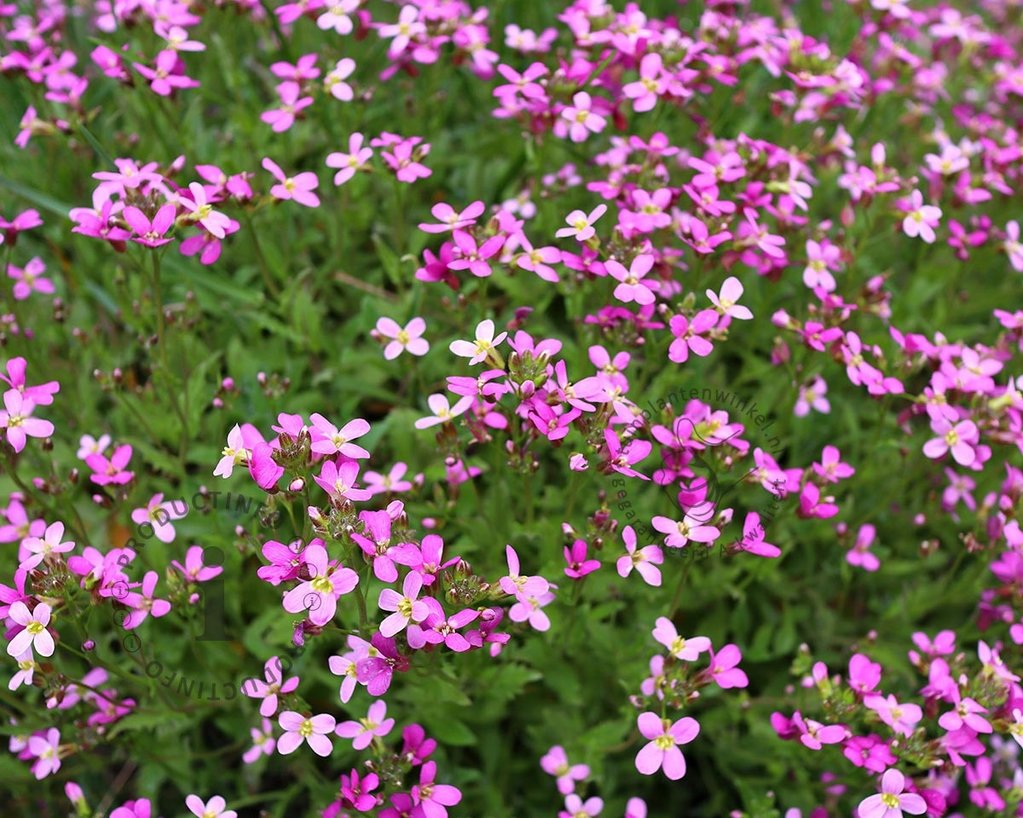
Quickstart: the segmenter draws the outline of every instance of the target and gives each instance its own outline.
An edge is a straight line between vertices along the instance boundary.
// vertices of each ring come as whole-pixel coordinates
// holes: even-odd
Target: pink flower
[[[226,810],[226,800],[218,795],[211,797],[207,803],[194,794],[189,794],[184,802],[192,814],[201,818],[237,818],[237,812],[233,810]]]
[[[357,721],[351,720],[339,723],[335,731],[339,737],[353,739],[353,748],[359,752],[370,745],[375,737],[383,737],[389,734],[395,723],[394,718],[386,718],[386,702],[378,699],[369,706],[367,717]]]
[[[189,190],[192,195],[192,200],[183,197],[179,199],[179,203],[192,214],[192,218],[213,236],[219,239],[223,239],[231,225],[232,220],[227,216],[214,210],[208,201],[205,188],[199,184],[194,182],[189,184]]]
[[[385,360],[393,360],[406,350],[411,354],[417,356],[423,356],[428,352],[430,344],[422,336],[426,329],[426,321],[420,317],[414,317],[403,328],[392,319],[382,316],[376,323],[376,332],[381,336],[392,340],[385,346],[384,354]]]
[[[337,561],[330,562],[326,549],[318,543],[310,543],[303,553],[303,559],[311,577],[286,593],[282,599],[283,608],[290,613],[308,612],[310,622],[317,626],[324,626],[333,619],[336,613],[338,598],[352,591],[358,584],[360,578],[354,570],[344,567]]]
[[[318,180],[315,173],[309,172],[302,172],[293,177],[286,177],[278,165],[268,158],[263,158],[262,167],[273,175],[279,182],[270,189],[271,195],[280,200],[293,200],[297,203],[309,207],[317,207],[321,204],[318,196],[313,192],[318,186]]]
[[[935,459],[942,457],[945,453],[950,451],[956,462],[963,466],[971,466],[976,458],[975,446],[979,443],[979,433],[974,421],[966,419],[954,424],[943,415],[932,419],[931,428],[938,436],[926,442],[923,448],[923,452],[928,458]]]
[[[514,622],[528,622],[533,629],[542,632],[549,630],[551,624],[548,615],[541,609],[555,600],[555,595],[549,591],[544,593],[532,594],[524,592],[516,595],[516,602],[508,611],[509,618]]]
[[[562,111],[561,117],[569,122],[569,136],[573,142],[581,142],[587,139],[590,133],[598,133],[606,127],[606,119],[592,111],[592,100],[589,94],[585,92],[578,92],[573,97],[573,104]]]
[[[812,467],[815,473],[829,483],[836,483],[851,476],[855,473],[855,469],[849,465],[841,461],[841,455],[838,447],[828,445],[823,448],[821,463],[813,462]]]
[[[359,0],[327,0],[326,9],[317,19],[317,27],[322,30],[333,30],[340,35],[347,35],[355,29],[350,15],[359,9]]]
[[[614,297],[625,303],[635,302],[641,306],[654,303],[655,298],[653,290],[658,282],[647,282],[642,280],[653,267],[654,257],[648,254],[638,255],[632,262],[628,271],[623,265],[614,260],[608,260],[604,266],[608,273],[619,282],[614,291]]]
[[[794,414],[798,417],[803,417],[810,413],[811,408],[819,413],[829,413],[831,406],[826,396],[827,392],[827,383],[819,376],[815,376],[813,381],[807,385],[800,385],[797,401],[794,407]]]
[[[265,123],[271,125],[272,130],[276,133],[287,131],[294,124],[299,113],[313,103],[313,98],[308,96],[302,98],[300,85],[293,81],[286,81],[277,86],[277,92],[281,101],[281,107],[262,113],[260,119]]]
[[[669,719],[663,719],[653,712],[646,712],[639,715],[637,722],[640,733],[649,741],[638,753],[635,761],[637,770],[644,775],[652,775],[663,768],[665,776],[671,780],[681,779],[686,774],[686,764],[684,756],[678,746],[687,744],[694,740],[700,731],[699,723],[691,717],[685,717],[672,723]]]
[[[26,398],[16,388],[5,391],[3,398],[5,409],[0,412],[0,428],[4,428],[7,441],[15,451],[20,453],[25,447],[28,437],[47,438],[53,434],[55,426],[49,421],[32,417],[35,406],[32,400]]]
[[[45,294],[51,294],[55,292],[54,284],[48,279],[43,277],[46,268],[44,263],[38,258],[32,258],[23,269],[10,264],[7,269],[7,276],[14,280],[13,293],[16,300],[25,300],[34,292]]]
[[[176,207],[172,204],[165,204],[156,212],[151,221],[139,208],[132,206],[125,207],[122,213],[124,219],[135,233],[131,240],[148,247],[153,248],[169,243],[172,239],[166,237],[167,232],[173,227],[176,215]]]
[[[164,502],[162,492],[152,497],[146,507],[136,509],[131,512],[131,520],[139,526],[145,525],[151,528],[157,539],[164,543],[171,543],[175,539],[176,533],[171,521],[181,519],[187,515],[187,503],[183,509],[178,508],[179,503],[171,501]]]
[[[60,732],[55,728],[49,728],[44,736],[34,735],[29,738],[27,748],[29,754],[38,760],[32,766],[33,775],[39,780],[56,772],[61,767],[61,761],[59,753],[60,747]]]
[[[392,39],[388,51],[388,55],[393,58],[405,50],[409,45],[412,39],[426,33],[426,26],[419,19],[419,10],[413,5],[407,5],[402,7],[399,13],[398,22],[394,24],[384,25],[379,28],[379,34],[381,38]]]
[[[447,818],[447,807],[457,805],[461,801],[462,793],[456,786],[436,783],[436,762],[428,761],[421,766],[419,783],[412,786],[411,795],[416,808],[413,814],[418,816],[420,814],[425,818]]]
[[[720,291],[720,296],[709,289],[705,292],[718,311],[725,315],[742,320],[748,320],[753,318],[752,312],[746,307],[737,305],[737,301],[742,296],[744,289],[740,281],[735,276],[730,276],[723,284]]]
[[[904,812],[913,815],[919,815],[927,812],[927,803],[920,795],[913,793],[905,793],[905,777],[897,769],[891,768],[884,773],[881,780],[881,792],[870,796],[861,801],[857,808],[858,818],[901,818]],[[878,0],[874,0],[876,6]]]
[[[639,79],[625,85],[622,90],[626,97],[633,100],[633,107],[636,112],[645,112],[651,110],[655,105],[659,94],[663,93],[665,87],[663,65],[663,59],[659,53],[648,53],[642,59],[639,69]]]
[[[489,277],[492,273],[489,261],[497,255],[506,241],[506,237],[501,233],[486,239],[480,246],[472,235],[457,228],[453,233],[453,238],[455,245],[455,252],[447,267],[452,270],[467,270],[475,276],[481,278]]]
[[[924,717],[921,708],[915,704],[909,703],[900,704],[893,695],[884,696],[878,695],[870,695],[863,698],[864,705],[877,713],[881,720],[896,732],[907,737],[911,736],[916,725]]]
[[[43,657],[53,656],[55,648],[54,639],[47,628],[51,617],[51,607],[44,603],[40,603],[30,612],[25,603],[19,600],[11,605],[7,615],[21,630],[12,638],[7,647],[7,653],[13,657],[18,657],[32,649]]]
[[[370,453],[365,449],[351,442],[351,441],[367,434],[370,430],[370,424],[363,419],[354,419],[343,426],[340,430],[317,412],[310,415],[311,426],[309,430],[312,440],[311,451],[320,454],[332,455],[339,454],[352,459],[361,459],[370,457]]]
[[[876,530],[872,524],[864,524],[859,528],[856,541],[853,546],[846,554],[846,561],[853,566],[860,567],[869,572],[878,570],[880,563],[879,559],[869,550],[874,542]]]
[[[63,522],[54,522],[47,527],[42,537],[29,536],[24,539],[22,544],[24,548],[33,554],[20,564],[19,568],[23,570],[31,570],[52,554],[66,553],[73,550],[75,546],[74,541],[61,542],[65,529]]]
[[[937,207],[923,204],[922,193],[918,190],[914,190],[906,204],[908,211],[903,221],[903,230],[908,237],[920,237],[927,243],[934,243],[936,236],[934,229],[939,223],[943,212]]]
[[[363,502],[370,499],[372,495],[368,490],[355,488],[360,468],[359,463],[349,460],[337,465],[334,460],[328,459],[324,463],[319,475],[313,477],[315,482],[329,494],[332,500],[337,501],[345,499],[355,502]]]
[[[670,319],[669,327],[674,339],[669,348],[668,358],[675,363],[683,363],[687,361],[690,352],[700,357],[706,357],[713,349],[712,343],[702,335],[714,329],[718,322],[720,316],[715,310],[707,309],[696,314],[691,321],[685,315],[675,315]]]
[[[355,61],[349,57],[337,61],[334,68],[324,76],[324,87],[336,100],[347,102],[354,99],[354,92],[351,86],[345,81],[355,71],[356,65]],[[344,0],[346,2],[358,4],[358,0]],[[346,16],[340,19],[348,19]]]
[[[709,638],[703,637],[682,638],[678,633],[674,624],[666,617],[661,616],[655,621],[655,628],[652,633],[656,641],[665,646],[673,656],[681,661],[695,661],[700,654],[711,649],[711,642]]]
[[[204,548],[195,544],[187,550],[184,566],[176,560],[172,561],[172,565],[182,573],[187,581],[199,583],[208,581],[220,575],[224,570],[222,566],[205,566],[203,562]]]
[[[425,157],[429,153],[430,145],[426,143],[420,144],[421,138],[413,137],[396,142],[390,151],[382,151],[381,155],[385,162],[394,171],[398,181],[410,184],[418,180],[432,175],[432,171],[421,163],[420,159]]]
[[[563,796],[574,792],[575,782],[584,780],[590,774],[590,768],[585,764],[570,765],[564,748],[559,745],[555,745],[541,758],[540,763],[542,769],[550,775],[555,776],[558,789]]]
[[[336,723],[334,717],[328,714],[324,714],[308,717],[294,711],[285,711],[279,716],[278,723],[285,732],[277,741],[278,752],[283,755],[290,754],[306,741],[314,752],[323,757],[330,755],[333,746],[327,735],[333,733]]]
[[[562,258],[562,253],[558,248],[551,246],[535,248],[523,234],[520,238],[523,251],[514,259],[517,267],[534,273],[543,280],[550,282],[557,282],[561,279],[558,274],[550,265],[560,262]]]
[[[566,796],[565,803],[565,810],[559,811],[558,818],[594,818],[599,815],[603,808],[604,803],[602,799],[598,797],[589,797],[585,802],[577,795],[573,793]]]
[[[656,566],[663,563],[664,558],[663,553],[659,546],[649,545],[637,550],[637,539],[634,529],[630,526],[626,526],[623,530],[622,534],[627,553],[617,560],[616,567],[619,574],[623,578],[628,577],[634,567],[647,584],[656,587],[661,586],[661,572]]]
[[[247,679],[242,685],[242,692],[248,697],[261,699],[260,714],[264,717],[272,717],[277,710],[279,694],[289,694],[298,688],[300,680],[298,676],[283,680],[282,664],[276,655],[267,660],[264,666],[265,682],[255,678]]]
[[[383,620],[380,626],[380,633],[386,637],[392,637],[403,629],[411,622],[419,623],[429,615],[429,607],[417,598],[423,585],[423,579],[418,573],[410,572],[404,579],[401,594],[389,588],[381,590],[378,600],[379,609],[395,612]]]
[[[425,232],[433,234],[446,232],[471,226],[475,224],[478,218],[486,210],[483,201],[475,201],[459,212],[454,210],[449,204],[441,203],[434,205],[431,210],[431,214],[438,220],[438,224],[426,223],[419,224],[419,229]]]
[[[691,541],[703,543],[712,543],[719,537],[721,532],[717,527],[703,524],[707,518],[703,512],[696,513],[695,509],[684,514],[682,521],[676,521],[670,518],[662,516],[655,516],[651,522],[653,528],[665,535],[665,545],[672,548],[683,548]]]
[[[566,222],[570,227],[558,229],[555,234],[557,238],[574,237],[580,242],[584,242],[594,236],[596,231],[592,225],[607,211],[607,205],[601,203],[587,215],[581,210],[572,211],[566,218]]]
[[[196,88],[200,83],[184,75],[184,65],[176,51],[172,49],[165,49],[157,54],[153,69],[139,63],[134,63],[135,69],[150,82],[150,89],[159,96],[169,96],[175,89]]]
[[[465,412],[472,404],[475,399],[472,395],[463,397],[452,407],[444,394],[437,393],[429,396],[427,400],[428,405],[433,415],[415,420],[415,428],[422,430],[432,426],[451,421]]]
[[[368,147],[363,147],[364,137],[361,133],[353,133],[349,138],[348,153],[336,152],[329,154],[326,158],[325,162],[328,167],[339,168],[333,179],[335,185],[339,186],[350,180],[360,168],[364,167],[373,155],[373,150]]]
[[[452,342],[449,347],[450,351],[456,355],[470,359],[470,365],[476,365],[485,361],[492,351],[506,339],[508,332],[502,332],[495,337],[495,323],[489,319],[485,319],[476,326],[474,342],[460,340]]]

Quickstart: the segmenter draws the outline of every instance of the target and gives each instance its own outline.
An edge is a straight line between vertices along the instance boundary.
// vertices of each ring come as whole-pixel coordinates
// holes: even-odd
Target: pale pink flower
[[[315,753],[323,757],[330,755],[333,745],[327,736],[334,731],[336,723],[334,717],[326,713],[308,717],[294,711],[285,711],[279,716],[278,723],[285,732],[277,741],[278,752],[283,755],[289,754],[306,742]]]

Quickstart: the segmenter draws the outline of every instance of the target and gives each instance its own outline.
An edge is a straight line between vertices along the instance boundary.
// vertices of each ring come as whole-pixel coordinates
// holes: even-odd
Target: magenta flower
[[[709,638],[703,637],[682,638],[678,633],[674,624],[666,616],[657,618],[652,634],[656,641],[668,648],[669,652],[680,661],[695,661],[700,654],[711,649],[711,642]]]
[[[651,479],[631,467],[635,464],[646,458],[652,450],[652,445],[649,441],[632,439],[624,447],[615,432],[609,428],[605,430],[605,442],[608,448],[608,464],[612,470],[629,477],[633,477],[644,480]]]
[[[335,731],[339,737],[353,739],[353,749],[361,751],[370,745],[376,736],[382,738],[389,734],[395,723],[395,719],[386,717],[386,702],[378,699],[369,706],[367,717],[357,721],[351,720],[339,723]]]
[[[159,52],[156,57],[153,68],[134,62],[135,69],[149,81],[151,90],[159,96],[169,96],[176,89],[194,88],[200,86],[199,82],[184,75],[184,65],[176,51],[172,49],[166,49]]]
[[[237,811],[226,809],[227,805],[225,799],[217,794],[205,802],[195,794],[189,794],[185,800],[185,804],[193,815],[199,818],[237,818]]]
[[[122,213],[124,219],[135,233],[131,240],[147,247],[154,248],[169,243],[172,239],[166,237],[167,232],[173,227],[176,215],[176,207],[172,204],[166,204],[158,209],[151,221],[139,208],[132,206],[125,207]]]
[[[282,599],[283,608],[290,613],[298,613],[308,611],[309,620],[316,626],[324,626],[333,619],[336,613],[338,598],[352,591],[358,584],[360,578],[354,570],[344,567],[337,561],[331,562],[324,546],[312,542],[303,553],[303,558],[311,578],[287,592]]]
[[[126,630],[131,630],[138,627],[149,615],[159,618],[171,611],[171,603],[165,600],[155,598],[154,595],[159,576],[156,571],[149,571],[144,575],[141,587],[142,594],[132,592],[126,595],[121,602],[133,609],[122,625]]]
[[[425,143],[420,144],[421,140],[418,136],[396,142],[390,151],[381,151],[381,155],[385,162],[394,171],[398,181],[411,184],[419,179],[426,178],[432,175],[432,171],[421,163],[420,159],[425,157],[429,152],[430,145]]]
[[[278,706],[278,696],[290,693],[297,689],[301,677],[294,677],[284,680],[282,664],[276,655],[267,660],[264,666],[265,681],[254,678],[247,679],[242,685],[241,691],[248,697],[261,699],[260,714],[265,718],[271,717],[276,713]]]
[[[542,632],[549,630],[551,624],[548,615],[543,611],[544,607],[554,601],[555,595],[549,591],[544,593],[536,594],[521,593],[516,596],[516,602],[508,611],[508,615],[511,621],[519,623],[526,622],[535,630]]]
[[[711,680],[723,689],[744,688],[748,686],[748,676],[737,666],[742,658],[739,648],[734,644],[726,644],[719,652],[710,651],[710,664],[704,673]]]
[[[853,467],[841,461],[841,455],[838,448],[828,444],[823,450],[821,462],[812,464],[815,473],[829,483],[836,483],[851,476],[856,472]]]
[[[262,167],[269,172],[278,180],[278,184],[272,186],[270,190],[271,195],[280,200],[292,200],[301,205],[314,208],[320,206],[320,198],[313,192],[318,186],[318,180],[315,173],[309,172],[302,172],[293,177],[286,176],[278,165],[268,158],[263,158]]]
[[[423,585],[422,577],[417,572],[410,572],[404,579],[401,594],[389,588],[381,590],[378,600],[379,609],[395,612],[383,620],[380,626],[380,633],[386,637],[392,637],[412,622],[421,623],[430,612],[429,607],[417,597]]]
[[[458,271],[468,269],[475,277],[484,278],[491,276],[490,259],[494,258],[500,251],[506,240],[504,235],[498,234],[486,239],[480,246],[472,235],[457,228],[452,235],[457,250],[448,265],[449,269]]]
[[[374,773],[369,773],[362,778],[354,768],[349,776],[342,774],[340,781],[340,795],[343,802],[349,804],[359,812],[368,812],[378,804],[378,798],[370,793],[379,786],[379,777]]]
[[[583,781],[590,773],[590,768],[583,764],[570,765],[564,748],[559,745],[555,745],[541,758],[540,763],[542,769],[551,776],[555,776],[558,789],[562,795],[568,795],[574,791],[576,781]]]
[[[656,282],[648,282],[643,279],[653,267],[654,257],[648,254],[643,254],[636,257],[627,271],[622,264],[614,260],[608,260],[604,266],[608,273],[620,283],[615,287],[614,294],[615,298],[625,303],[635,302],[641,306],[651,304],[656,300],[653,290],[656,286]]]
[[[656,713],[646,712],[639,715],[637,722],[640,733],[649,741],[638,753],[635,761],[637,770],[644,775],[652,775],[662,768],[666,777],[672,780],[682,779],[686,772],[686,764],[685,759],[678,745],[685,745],[694,740],[700,731],[699,723],[691,717],[684,717],[672,723],[669,719],[662,719]]]
[[[19,657],[27,651],[33,650],[43,657],[53,656],[55,648],[54,640],[47,627],[51,617],[51,607],[44,603],[40,603],[30,612],[25,603],[19,600],[11,605],[7,615],[21,630],[14,635],[7,647],[7,653],[13,657]]]
[[[461,791],[452,785],[440,784],[435,783],[437,766],[435,761],[427,761],[421,766],[419,783],[412,786],[411,795],[414,803],[425,818],[447,818],[447,807],[456,805],[461,802],[462,795]]]
[[[563,551],[566,564],[565,574],[573,579],[579,579],[599,569],[601,564],[598,559],[587,559],[588,543],[582,539],[576,539],[570,547],[565,547]]]
[[[976,458],[975,446],[979,443],[979,433],[975,423],[971,420],[962,420],[954,424],[944,416],[940,416],[931,420],[931,428],[937,436],[924,444],[923,453],[931,459],[937,459],[950,451],[956,462],[963,466],[971,466]]]
[[[891,768],[884,773],[881,780],[881,792],[870,796],[861,801],[857,808],[858,818],[902,818],[903,814],[919,815],[927,812],[927,803],[919,794],[905,792],[905,777],[897,769]]]
[[[278,752],[283,755],[290,754],[305,742],[316,753],[322,757],[330,755],[333,745],[327,736],[334,731],[336,722],[333,716],[324,714],[308,717],[294,711],[285,711],[279,716],[278,724],[285,732],[277,741]]]
[[[740,548],[748,553],[767,558],[775,558],[781,555],[781,550],[775,545],[765,541],[765,530],[760,520],[760,515],[755,512],[748,512],[744,521],[743,530],[743,536],[739,543]]]
[[[646,583],[654,587],[659,587],[661,583],[661,572],[656,566],[663,563],[664,556],[660,547],[656,545],[648,545],[637,550],[637,538],[633,526],[625,526],[622,533],[627,553],[618,558],[616,565],[619,575],[624,578],[628,576],[634,568]]]
[[[376,325],[376,332],[381,336],[391,340],[384,348],[384,356],[387,361],[397,358],[404,350],[415,356],[423,356],[428,352],[430,345],[422,336],[426,329],[426,321],[420,317],[414,317],[403,328],[392,319],[385,317],[380,317]]]
[[[713,343],[703,336],[716,327],[720,316],[715,310],[707,309],[696,314],[691,320],[683,315],[674,315],[669,322],[669,327],[674,339],[669,348],[668,359],[675,363],[683,363],[687,361],[690,352],[700,357],[706,357],[713,349]]]
[[[332,500],[337,501],[345,499],[355,502],[360,502],[368,500],[372,497],[371,493],[364,489],[355,488],[360,467],[357,462],[349,460],[337,465],[334,460],[329,459],[324,462],[320,475],[314,476],[315,482],[329,494]]]

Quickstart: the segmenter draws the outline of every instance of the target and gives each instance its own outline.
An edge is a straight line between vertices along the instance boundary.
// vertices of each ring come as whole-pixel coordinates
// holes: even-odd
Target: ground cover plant
[[[381,818],[735,816],[784,818],[1021,815],[1023,729],[1023,436],[1020,187],[1023,176],[1023,6],[1010,0],[774,2],[442,0],[0,0],[0,261],[6,274],[0,318],[0,592],[3,815],[132,818],[373,815]]]

